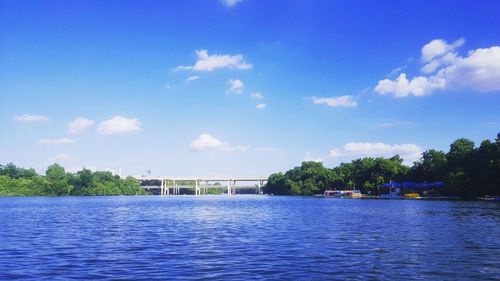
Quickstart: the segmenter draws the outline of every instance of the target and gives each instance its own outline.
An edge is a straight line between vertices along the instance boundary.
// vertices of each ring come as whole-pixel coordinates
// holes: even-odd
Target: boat
[[[422,198],[419,193],[412,192],[414,193],[408,193],[404,194],[404,196],[405,198],[420,199]]]
[[[476,199],[483,201],[500,201],[500,197],[494,197],[487,195],[483,197],[479,197]]]
[[[325,190],[323,194],[317,195],[317,197],[334,198],[361,198],[362,196],[360,190]]]

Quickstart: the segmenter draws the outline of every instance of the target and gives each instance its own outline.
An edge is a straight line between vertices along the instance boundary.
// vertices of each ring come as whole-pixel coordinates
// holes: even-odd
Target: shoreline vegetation
[[[500,132],[494,142],[487,140],[482,141],[479,147],[476,147],[473,141],[463,138],[457,139],[451,144],[448,152],[430,149],[422,153],[421,158],[410,167],[403,164],[403,159],[397,155],[390,158],[365,158],[354,160],[348,163],[341,163],[338,167],[330,168],[324,167],[322,163],[309,161],[284,173],[276,173],[271,175],[268,182],[264,187],[264,193],[279,195],[304,195],[308,196],[322,193],[326,190],[333,189],[342,190],[359,189],[363,194],[378,195],[382,193],[381,185],[391,182],[433,182],[444,181],[444,186],[434,190],[438,196],[453,197],[457,196],[463,199],[470,199],[488,196],[498,197],[500,193]]]
[[[443,181],[445,185],[437,190],[440,196],[458,196],[464,199],[470,199],[487,196],[500,197],[500,132],[494,142],[485,139],[477,148],[473,141],[463,138],[458,139],[451,144],[448,152],[431,149],[422,153],[421,158],[410,167],[403,164],[403,159],[398,155],[388,158],[362,158],[331,168],[324,167],[321,162],[307,161],[284,173],[275,173],[270,176],[268,182],[263,188],[264,193],[278,195],[310,196],[322,193],[326,190],[335,189],[341,190],[358,189],[364,194],[376,196],[384,192],[380,186],[391,181],[399,181],[428,182]],[[122,178],[107,171],[93,171],[86,169],[71,174],[58,164],[54,164],[48,167],[44,175],[38,175],[34,169],[24,169],[10,163],[6,165],[0,165],[0,196],[83,196],[116,195],[148,195],[146,191],[141,188],[138,181],[132,177]]]
[[[67,173],[64,168],[58,164],[53,164],[47,168],[45,175],[38,175],[34,169],[17,168],[14,164],[10,163],[4,166],[0,164],[0,196],[83,196],[116,195],[145,195],[147,194],[139,185],[138,181],[132,177],[128,177],[124,179],[107,171],[92,171],[88,169],[84,169],[75,173]]]

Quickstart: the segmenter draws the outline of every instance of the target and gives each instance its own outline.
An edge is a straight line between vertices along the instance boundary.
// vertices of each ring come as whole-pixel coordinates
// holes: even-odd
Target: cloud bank
[[[469,51],[467,56],[461,57],[454,51],[464,44],[465,40],[462,38],[450,44],[441,39],[432,40],[421,48],[421,61],[423,65],[420,71],[426,75],[412,77],[408,79],[406,74],[402,73],[395,79],[386,79],[380,80],[373,90],[382,95],[391,95],[395,97],[422,96],[431,94],[438,90],[446,91],[449,90],[470,90],[478,92],[485,92],[500,91],[500,46],[494,46],[487,48],[481,48]]]
[[[406,164],[411,164],[419,159],[422,152],[421,148],[415,144],[393,144],[362,142],[351,142],[346,144],[340,148],[335,148],[330,151],[330,155],[333,159],[345,161],[363,157],[391,157],[397,154],[401,156]]]

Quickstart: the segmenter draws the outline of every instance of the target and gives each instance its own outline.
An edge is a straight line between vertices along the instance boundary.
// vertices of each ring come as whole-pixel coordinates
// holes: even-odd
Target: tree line
[[[354,160],[348,163],[342,163],[338,166],[333,168],[324,167],[322,163],[310,161],[302,162],[301,166],[296,167],[284,173],[276,173],[271,175],[268,182],[264,188],[265,193],[280,195],[312,195],[321,193],[328,189],[359,189],[362,193],[379,194],[381,185],[390,181],[398,181],[428,182],[443,181],[445,185],[440,189],[440,194],[446,196],[459,196],[463,198],[469,198],[483,196],[500,196],[500,132],[495,141],[485,140],[477,147],[473,141],[463,138],[457,139],[451,144],[448,152],[431,149],[422,153],[421,158],[410,167],[403,164],[403,159],[397,155],[390,158],[365,158]]]
[[[124,179],[107,171],[92,171],[88,169],[83,169],[75,173],[67,173],[64,168],[58,164],[54,164],[48,167],[44,175],[38,175],[34,169],[28,169],[20,168],[10,162],[8,165],[0,165],[0,196],[60,196],[73,195],[77,196],[94,195],[128,195],[145,194],[145,192],[139,185],[138,181],[131,177]]]
[[[403,159],[398,155],[388,158],[362,158],[331,168],[324,167],[322,163],[309,161],[284,173],[273,173],[263,188],[264,193],[280,195],[313,195],[321,193],[328,189],[359,189],[364,193],[379,194],[381,185],[390,181],[402,181],[425,182],[443,181],[445,185],[440,190],[441,195],[469,198],[480,196],[500,196],[500,132],[494,141],[484,140],[477,148],[472,140],[463,138],[455,140],[451,145],[448,152],[431,149],[422,153],[421,158],[411,166],[403,165]],[[77,195],[127,195],[146,194],[137,181],[131,177],[123,179],[109,172],[84,169],[75,173],[68,173],[62,166],[55,164],[48,167],[44,175],[38,175],[34,169],[24,169],[10,163],[6,165],[0,165],[0,196],[54,196]]]

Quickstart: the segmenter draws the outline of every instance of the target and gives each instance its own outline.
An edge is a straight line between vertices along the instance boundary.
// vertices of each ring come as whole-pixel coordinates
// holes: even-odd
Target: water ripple
[[[7,280],[173,280],[177,279],[214,280],[228,279],[235,280],[318,280],[375,279],[494,280],[500,276],[500,209],[498,204],[489,202],[445,202],[366,200],[324,200],[308,198],[254,196],[182,196],[152,197],[79,197],[57,198],[0,198],[0,280]]]

